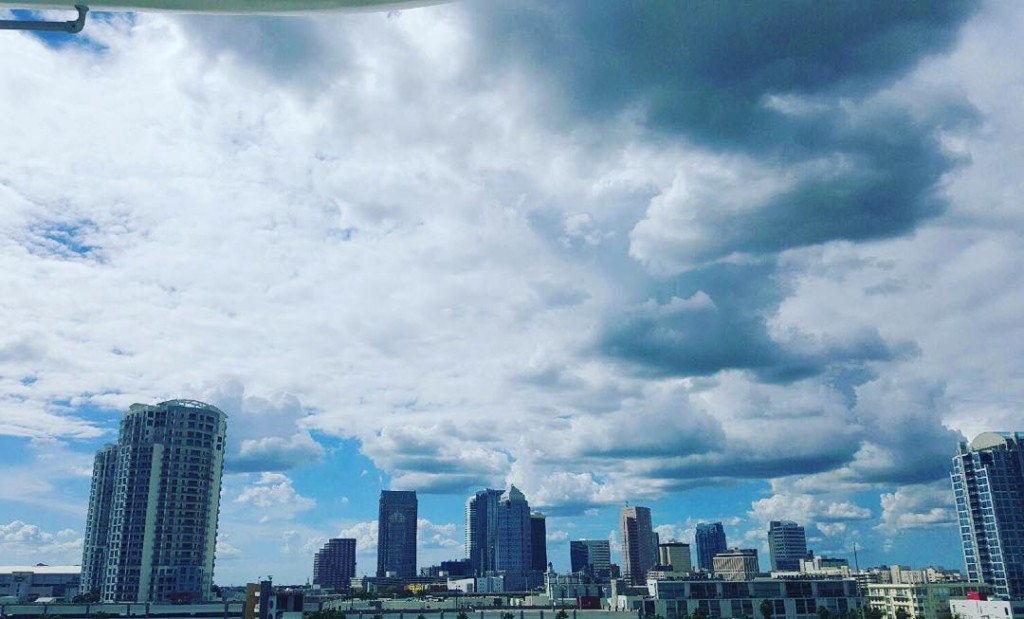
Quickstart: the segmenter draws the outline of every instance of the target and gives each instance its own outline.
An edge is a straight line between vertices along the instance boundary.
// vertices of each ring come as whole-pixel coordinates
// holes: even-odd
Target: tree
[[[765,599],[761,603],[759,608],[760,612],[764,619],[771,619],[774,613],[774,605],[771,600]]]
[[[559,609],[555,614],[555,619],[568,619],[568,614],[566,610],[564,609]]]
[[[909,613],[903,608],[897,608],[895,612],[895,619],[909,619]]]
[[[702,607],[698,607],[693,611],[692,619],[708,619],[708,612]]]
[[[457,619],[469,619],[468,615],[465,611],[460,611],[457,615]]]
[[[883,615],[882,611],[876,608],[868,606],[864,608],[864,619],[882,619]]]
[[[339,610],[331,609],[324,609],[305,613],[304,614],[304,619],[345,619],[345,614]]]
[[[81,604],[90,604],[100,602],[100,597],[98,592],[92,591],[94,592],[82,593],[73,596],[72,603]]]
[[[832,616],[828,608],[823,606],[819,606],[817,610],[817,614],[820,619],[831,619]]]

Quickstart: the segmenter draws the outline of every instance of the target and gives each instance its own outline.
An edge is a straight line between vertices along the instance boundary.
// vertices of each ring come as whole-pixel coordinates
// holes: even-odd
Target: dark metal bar
[[[85,23],[87,14],[89,10],[87,6],[79,4],[74,7],[78,12],[78,18],[72,21],[60,22],[55,22],[32,20],[0,20],[0,30],[23,30],[34,31],[63,32],[73,34],[79,33],[83,30]]]

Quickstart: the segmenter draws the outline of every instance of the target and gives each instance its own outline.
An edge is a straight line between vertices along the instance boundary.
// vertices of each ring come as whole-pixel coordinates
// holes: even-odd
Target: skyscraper
[[[1024,433],[987,432],[979,435],[969,443],[961,443],[953,460],[951,476],[968,579],[992,585],[996,594],[1014,599],[1024,599]]]
[[[498,570],[506,573],[506,588],[510,578],[525,576],[532,567],[531,528],[531,521],[529,504],[522,492],[513,485],[504,493],[498,503],[497,523],[496,564]]]
[[[531,570],[542,572],[547,572],[546,531],[546,518],[543,513],[535,512],[531,514]]]
[[[647,573],[656,563],[656,548],[653,544],[654,539],[650,508],[637,506],[635,507],[623,507],[620,515],[621,527],[624,577],[632,583],[638,585],[646,582]]]
[[[466,551],[473,574],[480,575],[496,569],[497,515],[498,502],[504,491],[500,490],[486,489],[477,493],[466,501]]]
[[[807,558],[807,550],[805,528],[792,521],[770,521],[768,537],[772,571],[799,571],[801,560]]]
[[[81,577],[81,592],[101,595],[104,585],[110,519],[113,509],[114,489],[118,460],[118,448],[116,444],[107,444],[98,451],[94,459],[94,465],[91,483],[90,500],[83,543],[84,547]]]
[[[102,448],[95,459],[83,555],[83,589],[98,590],[104,602],[184,602],[211,599],[227,415],[209,404],[188,400],[173,400],[154,405],[133,404],[121,419],[118,443]]]
[[[415,491],[382,491],[379,502],[377,576],[384,577],[391,573],[400,578],[411,578],[416,576],[418,503]]]
[[[571,572],[576,573],[583,573],[595,579],[604,580],[611,577],[610,544],[608,540],[571,540],[570,545]]]
[[[321,550],[314,555],[313,583],[319,585],[324,589],[336,591],[350,589],[351,579],[355,576],[356,564],[356,540],[351,538],[333,538],[328,541]]]
[[[714,572],[714,555],[727,551],[727,542],[722,522],[700,523],[696,525],[695,542],[699,568],[707,572]]]

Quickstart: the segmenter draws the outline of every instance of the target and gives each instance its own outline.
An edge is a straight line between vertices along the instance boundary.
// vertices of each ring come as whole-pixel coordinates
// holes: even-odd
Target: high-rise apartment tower
[[[624,578],[636,586],[645,583],[648,571],[654,567],[656,560],[656,550],[653,533],[650,508],[638,506],[634,507],[623,507],[620,516]]]
[[[523,493],[513,485],[506,491],[498,502],[497,525],[496,563],[498,571],[506,572],[506,586],[511,578],[526,576],[532,567],[531,518],[529,505]]]
[[[195,602],[211,599],[227,415],[212,405],[189,400],[173,400],[154,405],[133,404],[122,418],[117,444],[104,447],[96,454],[83,553],[83,591],[98,592],[104,602]]]
[[[1024,433],[988,432],[981,434],[969,443],[960,443],[957,454],[953,458],[951,475],[967,574],[970,581],[983,582],[992,586],[996,594],[1014,599],[1024,599]]]
[[[382,491],[379,502],[377,576],[384,577],[391,573],[400,578],[412,578],[416,576],[417,548],[418,501],[415,491]]]
[[[350,589],[351,579],[355,576],[356,564],[356,540],[352,538],[332,538],[314,555],[313,578],[313,583],[326,590],[333,591],[341,591]]]

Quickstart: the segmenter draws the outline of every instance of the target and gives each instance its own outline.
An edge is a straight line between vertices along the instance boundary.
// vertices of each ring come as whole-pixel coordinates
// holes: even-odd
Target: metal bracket
[[[0,20],[0,30],[21,30],[55,32],[61,32],[73,34],[79,33],[83,30],[89,8],[84,5],[79,4],[74,7],[78,12],[78,18],[72,21],[62,22],[55,22],[32,20]]]

